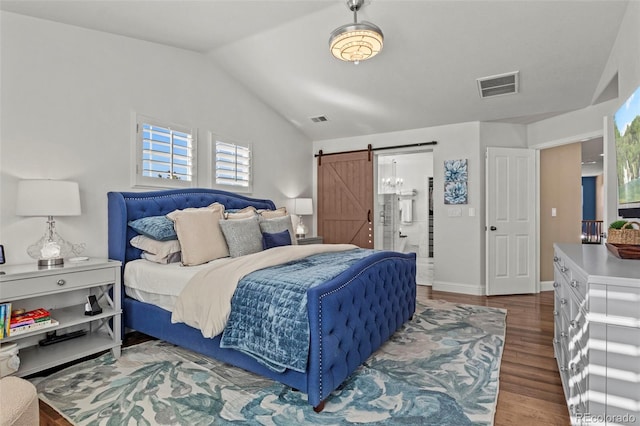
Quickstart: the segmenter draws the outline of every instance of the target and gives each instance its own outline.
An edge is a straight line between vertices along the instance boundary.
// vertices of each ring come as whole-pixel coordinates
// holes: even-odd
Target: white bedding
[[[223,264],[231,258],[222,258],[202,265],[185,267],[178,263],[160,264],[143,259],[134,260],[126,264],[124,272],[124,283],[126,295],[142,302],[149,303],[171,312],[173,311],[177,297],[190,279],[199,271],[210,265],[218,263]]]

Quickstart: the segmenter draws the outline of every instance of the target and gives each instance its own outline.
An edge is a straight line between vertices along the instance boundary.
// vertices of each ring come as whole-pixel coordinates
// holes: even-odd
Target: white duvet
[[[238,283],[244,276],[257,270],[296,260],[319,253],[351,250],[358,247],[350,244],[319,244],[315,245],[297,245],[277,247],[256,253],[235,258],[227,258],[222,262],[210,262],[196,272],[181,291],[178,297],[172,313],[172,323],[185,323],[190,326],[200,329],[204,337],[211,338],[221,333],[226,325],[231,309],[231,300]]]

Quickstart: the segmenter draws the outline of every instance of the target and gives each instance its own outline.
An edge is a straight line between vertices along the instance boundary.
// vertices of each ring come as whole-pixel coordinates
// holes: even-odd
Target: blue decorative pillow
[[[259,223],[261,232],[274,233],[278,233],[286,230],[289,232],[292,245],[297,245],[297,241],[294,237],[293,227],[290,215],[281,216],[281,217],[266,218],[261,215],[259,217]]]
[[[170,219],[163,215],[164,216],[154,216],[146,217],[131,221],[127,224],[138,233],[159,241],[166,241],[178,239],[177,234],[174,228],[174,223]]]
[[[281,232],[275,233],[269,233],[263,232],[262,234],[263,238],[262,239],[263,249],[267,249],[280,246],[291,245],[291,237],[289,232],[290,231],[286,230]]]

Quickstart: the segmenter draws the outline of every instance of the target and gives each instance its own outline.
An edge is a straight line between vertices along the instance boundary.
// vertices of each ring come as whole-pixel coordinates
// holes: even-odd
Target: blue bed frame
[[[308,290],[307,297],[310,328],[310,347],[307,371],[303,373],[287,370],[282,373],[274,372],[247,355],[234,350],[220,348],[220,335],[212,339],[203,337],[199,330],[183,324],[171,324],[171,312],[125,296],[122,304],[124,326],[275,380],[307,394],[309,403],[318,411],[322,410],[326,398],[359,366],[414,314],[416,299],[416,262],[414,253],[407,254],[381,251],[360,261],[332,280]],[[137,233],[127,226],[128,221],[148,216],[164,215],[176,209],[207,206],[214,202],[223,203],[227,209],[240,209],[250,205],[258,208],[275,209],[273,201],[247,197],[229,192],[209,189],[182,189],[144,192],[108,192],[108,224],[109,258],[121,261],[124,269],[126,262],[140,258],[140,251],[128,243]]]

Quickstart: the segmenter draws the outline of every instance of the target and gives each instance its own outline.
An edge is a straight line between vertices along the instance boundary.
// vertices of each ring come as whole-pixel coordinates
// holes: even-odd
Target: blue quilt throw
[[[247,275],[239,282],[232,299],[230,316],[221,339],[221,347],[236,349],[251,356],[271,369],[278,372],[290,369],[301,372],[306,372],[310,337],[307,307],[307,290],[337,276],[359,260],[373,253],[372,249],[355,249],[346,251],[316,254],[299,260],[259,270]]]

